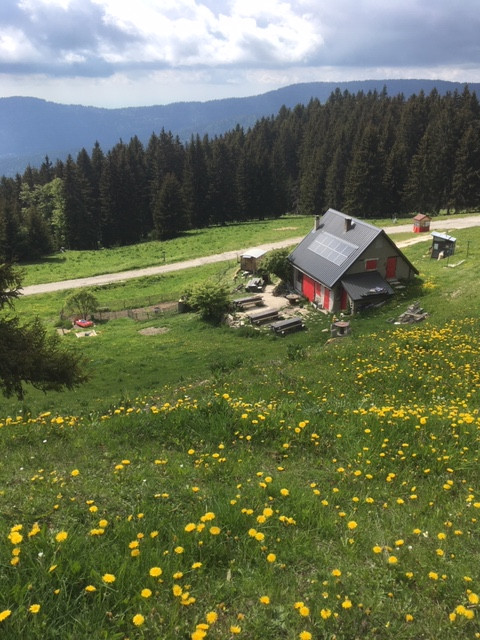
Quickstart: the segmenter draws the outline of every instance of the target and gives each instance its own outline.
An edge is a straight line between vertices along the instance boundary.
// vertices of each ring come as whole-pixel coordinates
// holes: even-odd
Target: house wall
[[[293,286],[295,292],[300,294],[308,299],[309,301],[314,302],[323,308],[330,311],[338,307],[340,300],[340,295],[334,290],[329,289],[320,283],[315,281],[294,267]]]
[[[378,237],[355,262],[350,268],[347,273],[352,274],[365,272],[365,264],[367,260],[377,259],[377,270],[385,279],[387,274],[387,261],[389,257],[397,256],[397,262],[395,278],[400,279],[407,279],[411,276],[409,264],[403,259],[399,253],[390,243],[385,241],[382,237]]]

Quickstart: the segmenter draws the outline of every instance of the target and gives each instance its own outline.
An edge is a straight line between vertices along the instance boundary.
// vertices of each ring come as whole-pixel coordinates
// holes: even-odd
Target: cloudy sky
[[[480,82],[480,0],[0,0],[0,97],[18,95],[39,97],[57,102],[111,107],[136,106],[253,95],[298,82],[406,78],[443,79],[464,82]]]

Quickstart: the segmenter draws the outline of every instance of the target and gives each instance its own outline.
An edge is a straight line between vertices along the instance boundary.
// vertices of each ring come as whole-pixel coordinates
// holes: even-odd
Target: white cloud
[[[104,51],[106,60],[117,63],[147,62],[180,67],[188,65],[208,66],[264,63],[268,60],[273,63],[300,62],[314,52],[321,43],[321,39],[314,29],[308,15],[297,15],[290,3],[268,0],[260,3],[249,0],[235,1],[229,8],[229,13],[223,12],[216,14],[204,4],[189,0],[168,1],[160,3],[147,0],[135,3],[112,0],[94,0],[105,9],[104,22],[127,33],[135,40],[127,50],[116,49]]]
[[[6,63],[20,63],[26,60],[31,61],[38,59],[38,53],[21,30],[14,28],[8,28],[1,31],[0,34],[0,59]]]
[[[33,95],[64,101],[109,105],[163,103],[178,100],[219,98],[254,94],[297,82],[375,78],[421,77],[477,81],[480,68],[480,14],[477,0],[463,0],[459,4],[447,0],[278,0],[0,0],[0,51],[1,95],[11,95],[12,87],[17,87],[16,94]]]

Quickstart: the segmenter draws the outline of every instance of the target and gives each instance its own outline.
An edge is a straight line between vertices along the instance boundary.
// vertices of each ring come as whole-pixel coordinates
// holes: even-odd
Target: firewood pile
[[[422,321],[428,317],[428,312],[425,312],[418,301],[413,303],[408,307],[406,311],[396,318],[395,317],[388,320],[394,324],[411,324]]]

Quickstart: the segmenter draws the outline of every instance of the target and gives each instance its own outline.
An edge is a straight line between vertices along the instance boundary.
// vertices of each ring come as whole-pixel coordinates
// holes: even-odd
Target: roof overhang
[[[394,294],[394,290],[386,280],[376,271],[372,271],[348,275],[341,279],[341,283],[350,298],[354,301],[358,301],[373,298],[387,297]]]
[[[443,240],[452,242],[456,242],[456,238],[448,235],[449,234],[438,232],[432,232],[431,235],[435,238],[437,238]]]

